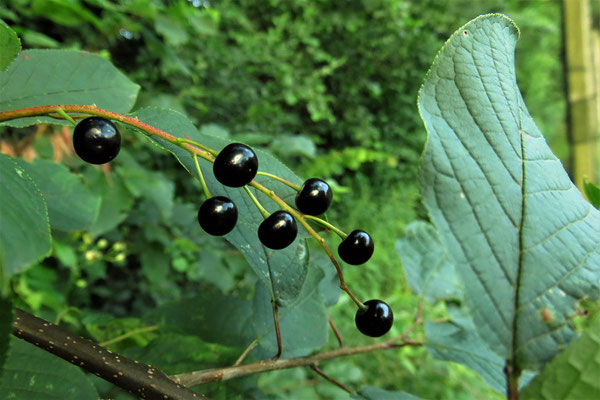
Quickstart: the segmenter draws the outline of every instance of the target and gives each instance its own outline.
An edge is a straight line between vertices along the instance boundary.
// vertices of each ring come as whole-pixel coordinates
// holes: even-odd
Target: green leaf
[[[0,20],[0,71],[6,71],[7,68],[18,54],[21,48],[20,41],[17,35],[4,21]]]
[[[1,376],[9,345],[9,340],[12,331],[13,325],[13,314],[12,303],[8,299],[0,298],[0,376]]]
[[[78,0],[34,0],[30,6],[33,12],[38,15],[42,15],[59,25],[73,27],[84,25],[93,25],[97,30],[101,31],[103,27],[101,20],[90,11]]]
[[[426,322],[425,327],[427,339],[426,348],[436,359],[458,362],[471,368],[475,371],[495,390],[504,394],[506,389],[504,368],[505,360],[490,349],[478,334],[472,320],[464,310],[450,307],[451,321],[442,323]],[[530,373],[526,373],[521,380],[521,385],[525,385],[534,376]]]
[[[10,157],[0,153],[0,206],[0,262],[1,280],[6,279],[20,272],[51,252],[51,242],[47,208],[43,197],[30,176]]]
[[[420,398],[411,394],[404,392],[393,392],[382,389],[375,387],[367,386],[363,386],[359,391],[351,394],[350,397],[356,400],[420,400]]]
[[[118,113],[128,113],[135,101],[139,86],[131,81],[108,61],[97,55],[85,52],[65,50],[27,50],[20,53],[18,58],[11,64],[6,72],[0,72],[0,111],[4,111],[37,106],[60,104],[73,104],[92,105]],[[47,117],[31,117],[4,122],[10,126],[21,127],[43,122],[48,123],[69,123]]]
[[[591,204],[598,209],[600,209],[600,187],[599,187],[593,183],[586,180],[584,182],[584,191]]]
[[[253,299],[247,300],[222,294],[214,289],[206,289],[196,297],[163,305],[146,316],[148,321],[161,324],[166,329],[179,333],[198,336],[206,341],[234,347],[244,348],[255,339],[259,339],[259,347],[252,352],[265,357],[270,357],[276,354],[276,340],[274,332],[273,314],[270,295],[261,282],[257,282]],[[318,281],[323,278],[323,273],[313,264],[302,293],[295,302],[283,307],[279,307],[279,316],[284,358],[306,355],[325,344],[328,338],[328,317],[323,299],[317,292]]]
[[[252,305],[250,301],[224,295],[213,289],[206,289],[194,297],[166,304],[154,310],[147,316],[147,320],[161,324],[168,330],[179,333],[198,336],[206,341],[234,347],[243,347],[249,344],[254,339],[251,332],[246,329],[247,321],[252,318]]]
[[[4,399],[43,400],[55,399],[66,400],[70,399],[77,400],[97,400],[99,396],[95,389],[81,369],[31,344],[11,336],[9,352],[0,379],[0,391]]]
[[[324,273],[315,265],[311,265],[307,278],[303,286],[302,292],[294,302],[278,309],[283,352],[282,357],[287,358],[307,355],[321,347],[327,342],[329,326],[328,318],[324,300],[318,292],[319,282],[324,278]],[[252,328],[254,338],[259,338],[259,354],[266,358],[275,355],[277,351],[277,345],[271,300],[268,290],[261,284],[256,284],[252,313],[254,317],[248,321]]]
[[[589,327],[583,332],[582,336],[575,341],[565,350],[554,358],[544,369],[541,374],[524,389],[520,397],[524,400],[534,399],[559,400],[596,399],[600,398],[600,381],[599,377],[600,365],[600,318],[596,317]]]
[[[257,233],[258,226],[264,219],[243,189],[226,187],[217,182],[212,171],[212,163],[199,158],[201,170],[212,195],[223,195],[229,197],[238,207],[238,220],[235,229],[224,237],[242,252],[255,272],[267,288],[272,289],[272,295],[279,303],[284,305],[295,301],[301,290],[307,273],[308,249],[301,238],[308,235],[300,226],[298,238],[286,249],[275,251],[265,249],[259,241]],[[226,139],[200,134],[193,124],[183,115],[171,110],[147,108],[134,113],[135,117],[176,137],[191,139],[217,150],[221,149],[232,142]],[[275,174],[294,183],[301,184],[301,180],[286,167],[267,152],[255,148],[259,161],[259,170]],[[198,175],[192,158],[188,152],[160,138],[152,136],[153,141],[173,153],[183,166],[195,177]],[[274,191],[289,204],[294,204],[296,192],[284,184],[262,176],[257,176],[256,180]],[[269,212],[279,209],[278,205],[262,193],[250,189]],[[198,194],[200,206],[201,190],[199,186]],[[267,263],[268,257],[271,268],[271,275]]]
[[[430,303],[434,303],[440,300],[462,300],[463,294],[463,288],[454,266],[441,242],[438,234],[434,227],[427,223],[418,221],[410,224],[406,229],[404,237],[398,240],[396,244],[396,249],[402,260],[408,283],[412,292],[421,295]]]
[[[132,195],[128,190],[119,174],[112,174],[110,182],[107,179],[105,174],[99,169],[92,169],[90,168],[84,179],[84,181],[88,188],[101,198],[100,208],[97,217],[89,229],[90,233],[96,237],[113,229],[120,223],[127,218],[128,212],[133,205],[134,199]]]
[[[598,276],[600,272],[600,213],[585,201],[549,148],[525,107],[516,82],[514,66],[514,51],[519,29],[505,16],[494,14],[477,18],[455,32],[437,56],[419,94],[419,110],[428,132],[428,140],[421,163],[422,194],[432,219],[464,282],[466,301],[472,311],[475,325],[485,342],[504,359],[514,361],[520,368],[539,369],[575,337],[570,321],[578,300],[584,297],[597,298],[600,291]],[[542,312],[547,308],[555,316],[551,323],[543,321]]]
[[[166,219],[170,218],[173,207],[173,202],[175,186],[172,180],[168,178],[161,172],[149,170],[138,163],[128,151],[124,150],[119,153],[119,160],[123,167],[118,169],[118,173],[126,187],[135,197],[140,197],[147,200],[153,204],[157,210],[156,215]]]
[[[213,289],[207,289],[195,297],[163,305],[149,314],[146,319],[151,322],[163,325],[164,329],[188,335],[196,335],[209,342],[242,348],[250,344],[253,340],[258,339],[259,348],[252,352],[267,357],[272,357],[277,351],[270,292],[261,283],[257,281],[253,299],[247,300],[223,294]],[[302,288],[302,294],[293,302],[284,307],[279,306],[279,318],[283,348],[283,357],[291,357],[305,355],[326,344],[328,337],[329,322],[324,300],[318,292],[318,285],[325,274],[315,265],[311,265],[308,276]]]
[[[84,230],[92,224],[99,212],[100,202],[99,196],[93,194],[85,187],[80,178],[73,174],[63,165],[47,160],[37,159],[30,163],[18,158],[17,162],[20,166],[33,180],[41,192],[47,204],[50,225],[53,230],[67,231],[72,230]]]

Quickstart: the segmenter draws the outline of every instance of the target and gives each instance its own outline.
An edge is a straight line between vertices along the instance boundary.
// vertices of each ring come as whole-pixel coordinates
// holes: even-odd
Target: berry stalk
[[[192,155],[200,182],[204,193],[207,199],[211,198],[212,197],[202,173],[201,169],[198,162],[197,156],[196,154],[192,154]]]
[[[297,191],[300,191],[301,187],[302,186],[293,183],[289,181],[275,175],[266,172],[258,171],[256,175],[260,175],[268,177],[278,181],[288,186]]]

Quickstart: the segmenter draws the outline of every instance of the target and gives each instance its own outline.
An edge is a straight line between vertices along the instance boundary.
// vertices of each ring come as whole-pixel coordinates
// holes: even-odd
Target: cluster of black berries
[[[254,151],[247,146],[239,143],[232,143],[224,148],[217,156],[213,165],[213,171],[217,180],[225,186],[234,187],[241,187],[251,182],[256,175],[258,168],[258,160]],[[271,249],[279,250],[288,246],[295,240],[298,230],[296,222],[291,214],[284,210],[278,210],[272,214],[261,223],[258,229],[258,236],[262,244]],[[304,182],[295,199],[296,206],[299,211],[308,215],[317,216],[326,212],[332,202],[332,191],[329,185],[321,179],[311,178]],[[217,227],[223,227],[219,234],[229,233],[233,228],[238,215],[230,199],[222,198],[213,205],[205,207],[206,202],[202,205],[198,217],[200,224],[204,230],[211,234],[216,235]],[[374,246],[373,241],[369,234],[360,230],[355,230],[342,241],[338,248],[338,254],[347,264],[358,265],[365,263],[373,254]]]
[[[94,164],[103,164],[111,161],[119,154],[121,138],[116,126],[109,120],[101,117],[88,117],[78,123],[73,132],[73,143],[75,151],[82,160]],[[225,147],[217,156],[213,164],[213,172],[216,179],[222,184],[229,187],[242,187],[250,183],[258,172],[258,159],[252,148],[240,143],[232,143]],[[202,202],[198,212],[198,221],[203,230],[214,236],[223,236],[234,229],[238,216],[237,209],[232,200],[224,196],[213,196]],[[295,240],[298,230],[295,219],[288,211],[279,210],[268,216],[258,227],[258,238],[264,246],[276,250],[286,248]],[[363,334],[374,337],[382,336],[390,330],[393,320],[392,310],[385,302],[378,300],[369,300],[363,304],[367,307],[358,309],[355,319],[356,325]],[[296,208],[305,215],[317,216],[326,212],[332,202],[332,191],[329,185],[321,179],[313,178],[306,180],[295,198]],[[374,245],[371,235],[361,230],[354,230],[338,245],[338,253],[341,259],[349,264],[358,265],[365,263],[373,255]]]

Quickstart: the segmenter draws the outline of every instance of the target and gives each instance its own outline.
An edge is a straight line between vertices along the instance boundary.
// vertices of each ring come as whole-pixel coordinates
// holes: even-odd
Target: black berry
[[[73,144],[76,154],[83,160],[89,163],[96,164],[104,164],[114,159],[120,151],[121,136],[115,125],[110,120],[100,117],[89,117],[80,121],[76,126],[73,133]]]
[[[342,241],[338,247],[338,253],[341,259],[348,264],[359,265],[364,263],[369,260],[373,253],[374,249],[374,244],[372,238],[367,232],[360,230],[354,230]]]
[[[365,309],[359,309],[355,316],[355,323],[360,332],[371,337],[379,337],[384,335],[391,329],[393,322],[393,313],[388,304],[380,300],[375,299],[367,301],[364,304],[368,307]]]
[[[232,143],[225,147],[217,156],[213,165],[213,172],[217,180],[223,185],[231,187],[241,187],[251,182],[254,178],[258,169],[258,159],[254,151],[249,147],[240,143]]]
[[[258,233],[259,239],[263,245],[269,248],[277,250],[282,249],[290,245],[295,239],[297,235],[297,224],[293,217],[289,212],[282,210],[278,210],[265,219],[259,226]]]
[[[323,180],[315,178],[311,178],[306,181],[297,195],[295,201],[298,210],[305,214],[314,215],[314,216],[323,214],[329,207],[331,203],[333,194],[329,185]]]
[[[203,230],[213,236],[222,236],[232,231],[237,221],[237,209],[234,203],[229,198],[222,196],[216,196],[210,198],[203,202],[198,211],[198,221]]]

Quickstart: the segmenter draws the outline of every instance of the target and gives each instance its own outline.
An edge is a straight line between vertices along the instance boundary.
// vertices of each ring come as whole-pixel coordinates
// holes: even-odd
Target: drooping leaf
[[[17,55],[21,48],[20,40],[16,34],[4,21],[0,20],[0,71],[6,71],[7,68]],[[0,93],[2,93],[1,89]]]
[[[530,383],[523,391],[520,398],[527,400],[541,399],[548,400],[560,400],[595,399],[600,398],[600,318],[596,317],[582,335],[565,350],[559,354],[547,365],[539,376]]]
[[[264,357],[274,356],[277,350],[274,328],[272,305],[270,294],[261,282],[257,282],[253,299],[247,300],[221,294],[215,290],[206,290],[192,298],[167,304],[156,309],[147,316],[147,320],[163,325],[165,329],[180,333],[199,336],[206,341],[241,348],[248,346],[253,340],[258,339],[258,347],[252,353]],[[309,275],[302,289],[303,294],[293,303],[278,308],[284,358],[306,355],[325,344],[328,338],[328,319],[324,301],[318,292],[318,283],[323,276],[322,271],[313,265],[310,269]]]
[[[6,356],[9,346],[9,339],[12,331],[13,325],[13,316],[12,303],[7,299],[0,297],[0,376],[2,375],[2,371]]]
[[[318,286],[324,275],[322,271],[315,265],[311,265],[309,272],[302,289],[303,293],[299,295],[296,301],[278,309],[283,352],[282,357],[287,358],[307,355],[321,347],[327,342],[329,325],[325,303],[318,290]],[[261,284],[257,284],[253,301],[252,318],[248,320],[254,333],[254,337],[259,339],[259,347],[256,352],[263,358],[269,358],[277,353],[277,344],[273,319],[273,310],[269,291]]]
[[[23,270],[50,253],[51,249],[50,229],[46,204],[42,195],[30,176],[10,157],[0,153],[0,277],[2,281]]]
[[[123,114],[129,112],[135,101],[139,86],[131,81],[108,61],[97,55],[85,52],[65,50],[25,50],[10,65],[6,72],[0,72],[0,111],[4,111],[37,106],[63,104],[95,105],[100,108]],[[2,123],[10,126],[21,127],[43,122],[56,124],[64,122],[47,117],[33,117],[14,120]]]
[[[420,400],[420,397],[404,392],[393,392],[382,389],[377,387],[367,386],[363,386],[359,391],[351,394],[350,397],[356,400]]]
[[[585,201],[549,148],[525,107],[515,79],[514,50],[519,31],[511,20],[501,15],[487,15],[475,19],[457,31],[442,48],[427,76],[419,95],[419,109],[429,135],[422,161],[421,177],[423,197],[432,219],[464,282],[466,299],[481,337],[504,359],[515,361],[520,368],[538,369],[574,338],[574,331],[569,321],[578,300],[586,296],[597,298],[600,291],[600,213]],[[547,308],[555,315],[552,323],[544,322],[541,312]]]
[[[80,178],[73,174],[64,165],[45,160],[37,159],[30,163],[20,159],[15,159],[19,165],[33,180],[41,192],[47,204],[50,225],[52,229],[63,231],[76,230],[83,230],[89,227],[97,217],[100,205],[100,198],[89,191],[84,185]]]
[[[210,191],[214,195],[223,195],[229,197],[238,207],[238,221],[235,229],[224,237],[244,254],[250,265],[266,287],[272,290],[272,296],[282,305],[295,301],[302,288],[307,273],[308,249],[301,238],[307,236],[306,231],[299,226],[299,237],[286,249],[275,251],[264,248],[260,242],[257,234],[258,226],[263,219],[260,213],[242,188],[231,188],[221,185],[214,177],[212,170],[212,163],[199,158],[199,164]],[[220,150],[232,141],[226,139],[200,134],[193,124],[183,115],[171,110],[147,108],[134,113],[137,118],[176,137],[191,139],[216,150]],[[275,174],[296,184],[302,181],[285,166],[268,153],[255,148],[259,161],[259,170]],[[193,176],[197,176],[195,165],[191,156],[188,152],[163,139],[152,136],[153,141],[173,153],[180,162]],[[294,204],[295,191],[283,184],[263,176],[257,176],[255,180],[274,191],[289,204]],[[251,188],[259,200],[270,213],[280,209],[278,205],[265,195]],[[203,196],[199,187],[198,193],[199,205]],[[270,272],[266,262],[268,256],[271,268]]]
[[[438,234],[434,227],[424,222],[418,221],[411,224],[405,229],[405,236],[396,242],[396,249],[402,260],[403,265],[411,291],[424,297],[428,302],[433,303],[440,300],[462,300],[462,284],[448,255],[442,244]]]
[[[426,346],[429,352],[435,357],[442,360],[457,362],[472,368],[495,390],[501,393],[505,392],[506,388],[504,368],[505,360],[490,349],[479,335],[470,317],[465,310],[449,307],[451,320],[447,322],[436,323],[432,322],[425,322],[425,328],[427,339]],[[520,381],[521,387],[531,380],[533,375],[527,372]]]
[[[26,400],[47,400],[51,399],[70,400],[97,400],[99,396],[95,389],[81,369],[31,344],[11,336],[8,354],[0,379],[0,392],[5,399]]]

